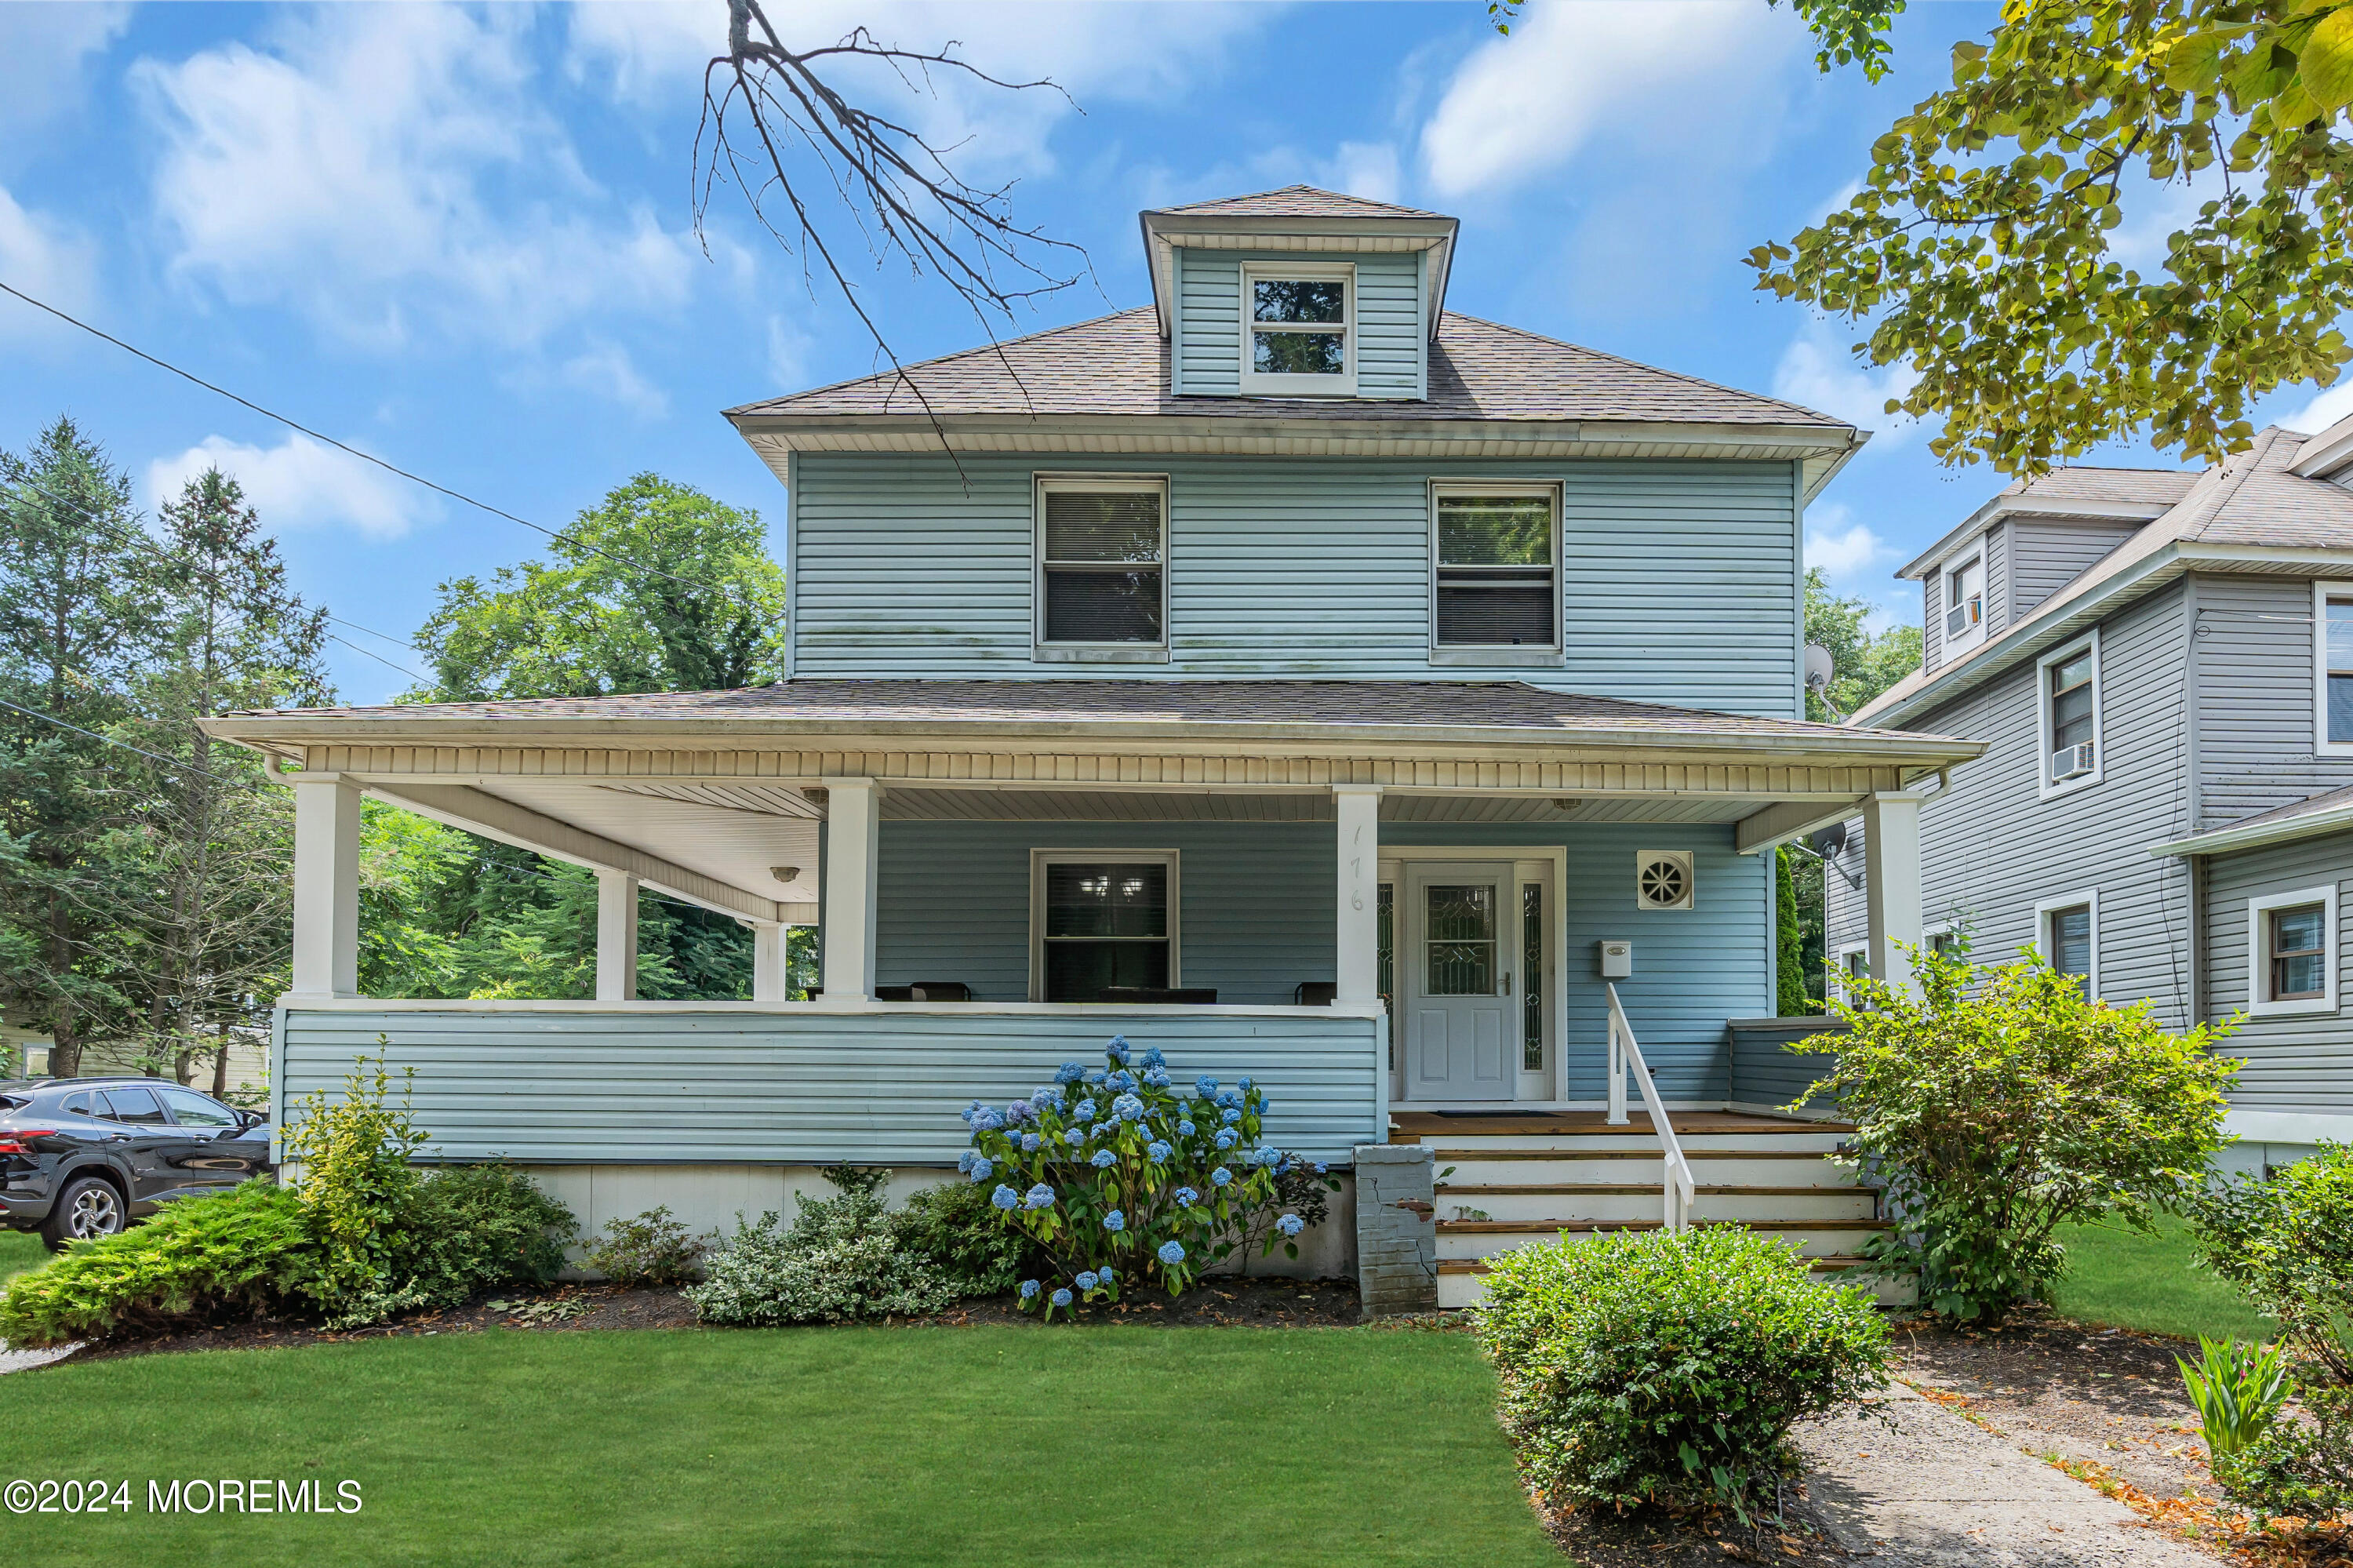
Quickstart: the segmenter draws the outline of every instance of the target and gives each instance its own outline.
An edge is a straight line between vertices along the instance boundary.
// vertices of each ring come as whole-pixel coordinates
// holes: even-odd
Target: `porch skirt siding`
[[[958,1113],[975,1097],[1001,1105],[1051,1079],[1056,1064],[1074,1057],[1099,1064],[1103,1043],[1116,1031],[1139,1048],[1159,1045],[1179,1082],[1251,1075],[1271,1096],[1267,1139],[1314,1158],[1346,1161],[1355,1144],[1379,1140],[1379,1021],[1324,1012],[1258,1016],[1204,1012],[1197,1015],[989,1014],[976,1010],[839,1013],[808,1011],[546,1011],[475,1003],[448,1010],[288,1010],[276,1089],[289,1113],[315,1090],[339,1096],[357,1057],[383,1054],[395,1075],[414,1065],[413,1113],[433,1139],[427,1156],[453,1161],[503,1158],[524,1163],[732,1162],[952,1166],[968,1140]]]

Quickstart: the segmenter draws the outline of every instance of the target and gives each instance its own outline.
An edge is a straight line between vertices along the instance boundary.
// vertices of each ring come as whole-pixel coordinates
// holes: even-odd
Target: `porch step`
[[[1462,1134],[1450,1131],[1443,1139],[1444,1158],[1491,1158],[1506,1151],[1557,1154],[1567,1158],[1657,1155],[1660,1146],[1656,1134],[1645,1128],[1602,1132]],[[1704,1133],[1710,1152],[1751,1154],[1776,1151],[1820,1155],[1837,1151],[1852,1129],[1826,1128],[1821,1124],[1792,1123],[1789,1130]],[[1428,1142],[1427,1139],[1392,1134],[1391,1143]]]
[[[1860,1267],[1866,1261],[1859,1255],[1837,1255],[1810,1259],[1810,1273],[1819,1281],[1829,1283],[1852,1283],[1871,1291],[1880,1306],[1900,1307],[1916,1304],[1917,1296],[1915,1283],[1907,1279],[1882,1277],[1844,1281],[1840,1277]],[[1483,1259],[1447,1259],[1438,1263],[1439,1307],[1445,1311],[1478,1305],[1484,1298],[1489,1263]]]
[[[1656,1190],[1664,1178],[1664,1157],[1655,1146],[1651,1150],[1599,1151],[1527,1150],[1440,1150],[1434,1168],[1461,1181],[1497,1183],[1575,1183],[1641,1184]],[[1820,1150],[1729,1150],[1710,1149],[1685,1151],[1696,1181],[1716,1185],[1844,1187],[1853,1185],[1853,1171],[1839,1165],[1831,1152]]]
[[[1474,1221],[1439,1220],[1435,1226],[1439,1261],[1482,1259],[1531,1243],[1549,1243],[1563,1235],[1577,1240],[1597,1231],[1659,1229],[1662,1219],[1553,1219]],[[1803,1256],[1828,1257],[1850,1255],[1856,1236],[1890,1229],[1887,1221],[1860,1218],[1765,1220],[1709,1218],[1694,1220],[1696,1224],[1735,1224],[1790,1242]]]
[[[1557,1182],[1535,1184],[1440,1184],[1436,1190],[1436,1210],[1440,1216],[1455,1215],[1462,1207],[1476,1210],[1494,1220],[1544,1223],[1570,1220],[1621,1223],[1659,1217],[1663,1197],[1659,1183]],[[1878,1213],[1875,1192],[1856,1186],[1703,1184],[1694,1186],[1694,1219],[1765,1223],[1873,1218]]]

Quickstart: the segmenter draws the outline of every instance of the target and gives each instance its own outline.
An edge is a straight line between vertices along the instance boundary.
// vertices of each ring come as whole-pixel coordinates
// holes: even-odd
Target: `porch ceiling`
[[[1057,789],[936,789],[899,787],[888,791],[881,807],[883,820],[1178,821],[1334,821],[1334,798],[1326,791],[1269,794]],[[1525,796],[1388,794],[1380,802],[1380,820],[1401,822],[1725,822],[1738,821],[1772,801],[1746,796],[1581,797],[1534,798]]]

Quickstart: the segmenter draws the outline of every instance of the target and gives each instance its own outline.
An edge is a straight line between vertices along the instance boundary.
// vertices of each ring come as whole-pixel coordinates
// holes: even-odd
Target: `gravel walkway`
[[[1793,1436],[1810,1461],[1809,1491],[1815,1511],[1840,1533],[1849,1550],[1874,1554],[1876,1568],[1944,1568],[1947,1565],[2014,1564],[2045,1568],[2212,1568],[2218,1559],[2182,1540],[2147,1527],[2128,1510],[2005,1440],[1895,1383],[1874,1407],[1801,1426]]]

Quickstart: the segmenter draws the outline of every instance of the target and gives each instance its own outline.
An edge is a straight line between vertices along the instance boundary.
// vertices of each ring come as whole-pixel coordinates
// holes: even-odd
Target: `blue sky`
[[[721,3],[535,7],[0,5],[0,278],[332,435],[519,514],[558,527],[630,473],[649,469],[758,511],[781,531],[783,491],[717,415],[723,407],[873,369],[872,349],[846,309],[750,225],[736,195],[722,191],[702,241],[692,233],[690,179],[702,65],[724,35]],[[1890,572],[2002,484],[1989,469],[1943,471],[1921,434],[1881,416],[1889,374],[1853,367],[1847,331],[1754,291],[1740,256],[1823,212],[1866,165],[1869,143],[1942,75],[1950,42],[1991,26],[1991,5],[1917,5],[1897,31],[1898,71],[1882,84],[1816,73],[1802,26],[1762,0],[1536,0],[1508,41],[1486,28],[1483,5],[786,4],[770,9],[818,41],[859,24],[910,47],[961,40],[966,58],[1002,78],[1052,77],[1073,99],[943,84],[890,105],[947,140],[976,184],[1017,179],[1016,216],[1088,248],[1095,280],[1045,302],[1016,332],[1081,319],[1149,298],[1134,217],[1138,208],[1307,181],[1461,217],[1453,308],[1825,409],[1880,432],[1809,514],[1810,555],[1841,587],[1909,615],[1917,593]],[[432,608],[437,583],[535,554],[536,536],[358,464],[0,298],[0,445],[18,450],[59,412],[71,413],[134,478],[143,504],[208,460],[239,475],[282,543],[301,590],[351,620],[405,637]],[[970,347],[982,334],[955,299],[882,270],[864,283],[902,357]],[[332,671],[347,700],[381,700],[407,679],[340,644]],[[2275,395],[2262,414],[2302,428],[2345,410],[2305,387]],[[2155,193],[2137,217],[2156,249],[2180,193]]]

